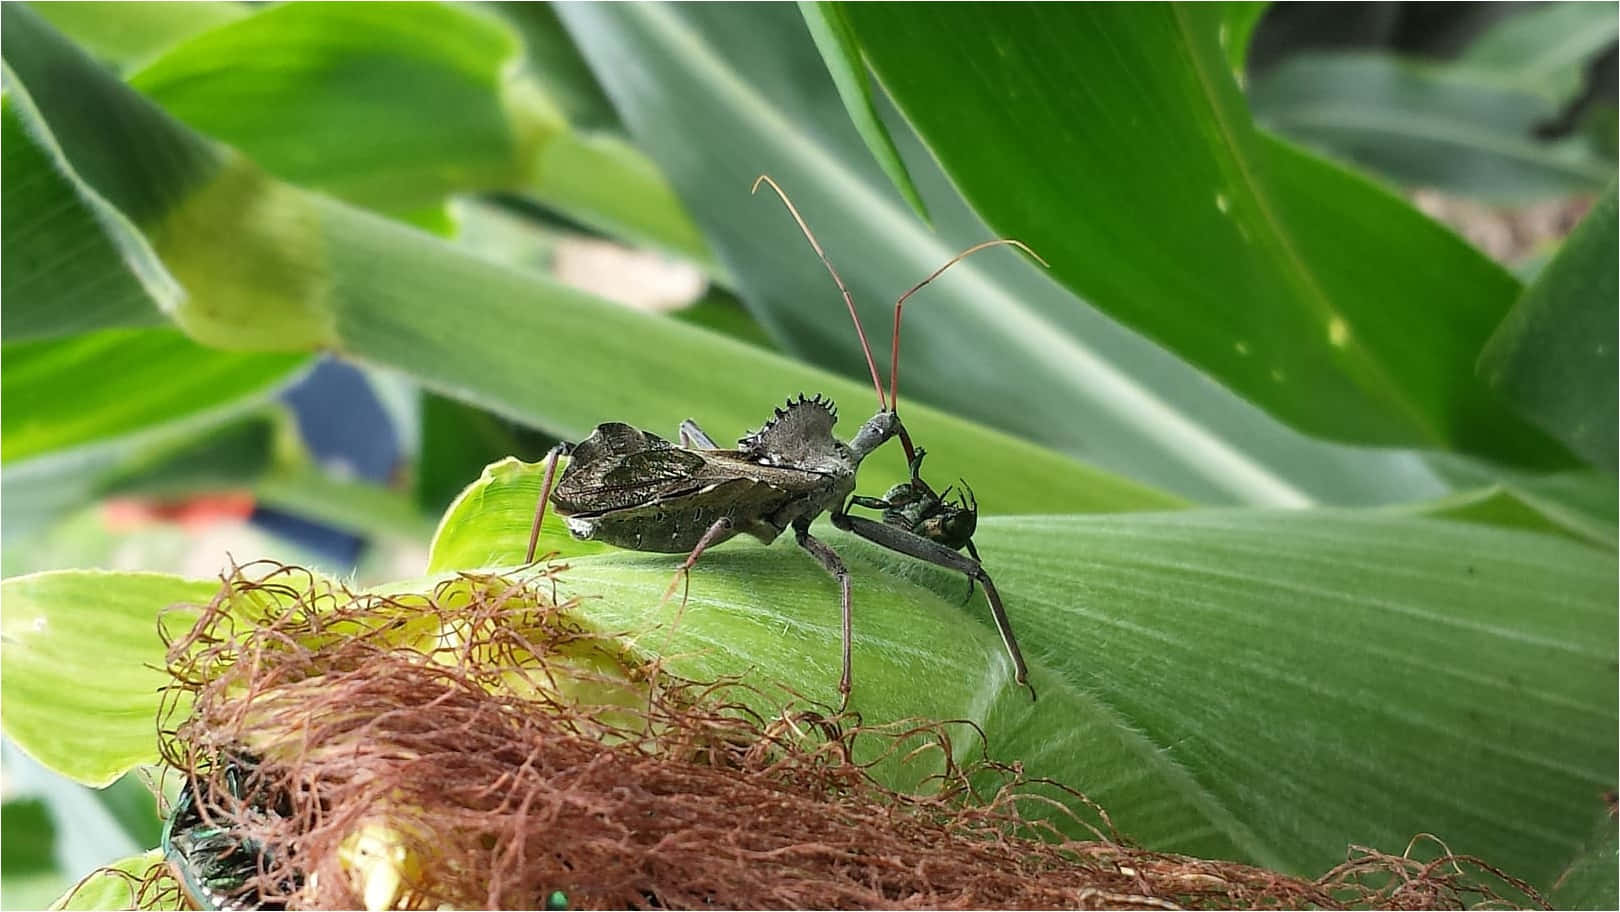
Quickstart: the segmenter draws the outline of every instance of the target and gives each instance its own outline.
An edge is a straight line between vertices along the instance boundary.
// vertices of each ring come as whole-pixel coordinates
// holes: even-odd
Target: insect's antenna
[[[1047,262],[1022,242],[1009,238],[1002,238],[976,244],[958,254],[927,277],[913,286],[896,300],[892,336],[889,405],[890,410],[897,410],[898,368],[901,318],[903,305],[908,298],[936,279],[953,265],[978,251],[997,246],[1015,246],[1037,261],[1044,267],[1050,267]]]
[[[854,324],[871,374],[880,409],[888,409],[884,396],[881,380],[863,327],[860,321],[850,293],[805,221],[787,195],[771,177],[762,173],[754,183],[751,193],[756,193],[761,182],[769,184],[786,206],[837,285],[845,301]]]

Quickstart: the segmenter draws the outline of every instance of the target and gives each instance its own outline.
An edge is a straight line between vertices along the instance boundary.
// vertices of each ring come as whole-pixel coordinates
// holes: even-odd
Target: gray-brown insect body
[[[576,538],[598,540],[629,549],[665,553],[688,553],[702,543],[705,548],[744,533],[769,544],[797,522],[809,522],[826,511],[839,509],[854,491],[857,468],[865,455],[894,435],[897,425],[892,412],[878,412],[847,444],[832,435],[837,409],[828,399],[801,396],[782,407],[757,431],[742,438],[736,449],[720,449],[691,421],[681,428],[682,446],[618,421],[599,425],[570,452],[570,460],[551,495],[551,502]]]

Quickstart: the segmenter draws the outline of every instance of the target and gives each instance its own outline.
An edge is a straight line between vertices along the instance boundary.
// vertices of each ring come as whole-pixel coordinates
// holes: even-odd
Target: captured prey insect
[[[763,175],[753,185],[768,184],[778,193],[840,290],[855,326],[880,406],[847,443],[832,435],[837,413],[834,403],[820,396],[791,399],[757,430],[741,438],[734,449],[721,448],[690,418],[679,426],[679,445],[621,422],[602,423],[579,444],[560,443],[546,455],[542,488],[530,535],[526,560],[533,561],[547,504],[562,515],[572,535],[639,551],[688,554],[676,577],[688,574],[706,549],[743,533],[769,544],[791,527],[797,543],[839,582],[842,626],[842,672],[838,687],[845,706],[851,691],[851,576],[835,550],[809,532],[812,521],[826,512],[835,526],[883,547],[961,573],[983,587],[1018,683],[1030,690],[1027,669],[995,585],[978,560],[958,552],[971,536],[977,507],[945,505],[909,524],[877,521],[846,512],[861,461],[886,442],[899,436],[912,468],[911,491],[941,501],[917,474],[921,459],[897,413],[900,318],[905,300],[966,256],[991,246],[1011,245],[1040,258],[1017,240],[1003,239],[981,243],[959,254],[896,300],[888,398],[850,294],[797,209],[773,179]],[[931,520],[943,518],[958,531],[965,510],[967,536],[929,534]],[[569,455],[567,466],[557,478],[558,458]]]
[[[980,556],[971,541],[976,529],[978,506],[971,487],[959,479],[961,490],[956,492],[956,501],[951,501],[953,487],[949,486],[942,492],[936,492],[921,478],[920,465],[927,452],[919,447],[910,461],[910,478],[890,488],[881,499],[854,494],[849,501],[853,505],[882,511],[883,521],[958,551],[966,549],[973,560],[980,561]]]
[[[291,810],[285,795],[270,796],[266,789],[253,784],[258,761],[243,752],[221,754],[217,782],[189,776],[162,829],[161,848],[190,908],[216,910],[285,908],[282,903],[264,899],[254,885],[258,876],[268,865],[263,846],[228,819],[228,808],[239,808],[248,819],[261,823],[290,816]],[[284,892],[293,892],[300,884],[290,881],[280,885]]]

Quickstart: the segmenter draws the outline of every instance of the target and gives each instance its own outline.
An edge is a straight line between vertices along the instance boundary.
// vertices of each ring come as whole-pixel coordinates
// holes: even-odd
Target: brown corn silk
[[[245,896],[294,908],[363,908],[363,880],[350,864],[356,833],[382,834],[402,850],[400,908],[544,908],[559,890],[573,908],[1431,908],[1539,902],[1533,890],[1476,859],[1442,853],[1428,861],[1351,847],[1345,862],[1313,882],[1245,865],[1141,850],[1111,831],[1100,808],[1052,782],[1039,797],[1018,770],[983,760],[964,766],[951,762],[950,723],[862,726],[856,718],[829,716],[788,695],[775,700],[733,681],[703,685],[676,679],[627,648],[627,638],[602,635],[577,623],[579,605],[555,602],[551,582],[560,566],[513,576],[463,574],[423,594],[387,597],[352,593],[296,567],[259,563],[231,571],[211,604],[174,607],[165,617],[171,685],[160,722],[164,761],[203,785],[200,814],[260,849]],[[874,781],[869,757],[898,754],[939,767],[924,794],[901,794]],[[1080,820],[1071,807],[1102,823],[1086,841],[1064,836],[1052,815]],[[177,888],[172,873],[160,869],[140,889],[147,900]],[[232,757],[247,787],[228,788]],[[760,714],[763,705],[786,705],[773,716]]]

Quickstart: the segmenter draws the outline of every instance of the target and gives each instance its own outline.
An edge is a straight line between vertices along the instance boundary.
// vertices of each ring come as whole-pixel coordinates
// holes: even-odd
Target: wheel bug
[[[688,554],[676,577],[687,576],[705,550],[744,532],[769,545],[791,526],[797,544],[837,580],[840,590],[842,641],[841,707],[851,691],[851,578],[837,552],[810,533],[811,521],[826,512],[835,527],[891,550],[964,574],[983,588],[1019,684],[1030,690],[1027,669],[995,585],[976,557],[960,555],[954,534],[930,536],[930,520],[956,518],[939,526],[959,529],[965,511],[969,526],[976,525],[976,504],[946,505],[919,476],[921,458],[897,414],[899,331],[904,301],[961,259],[995,245],[1015,246],[1043,263],[1040,257],[1016,239],[998,239],[969,247],[902,295],[895,304],[888,398],[850,293],[791,200],[771,178],[762,174],[753,185],[769,184],[785,204],[841,292],[857,332],[880,407],[846,444],[832,435],[837,407],[822,396],[792,398],[757,430],[741,438],[735,449],[723,449],[690,418],[679,425],[679,445],[621,422],[602,423],[578,444],[559,443],[548,454],[525,560],[533,562],[547,504],[563,516],[571,535],[640,551]],[[919,498],[935,503],[930,516],[906,523],[880,522],[847,513],[859,465],[866,456],[898,435],[913,474],[906,487]],[[559,479],[556,465],[563,454],[571,457]]]

